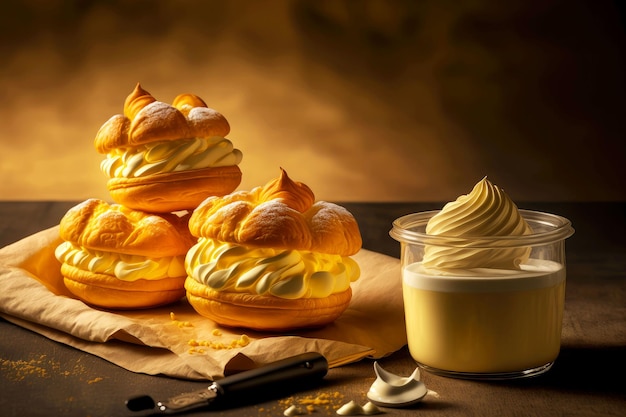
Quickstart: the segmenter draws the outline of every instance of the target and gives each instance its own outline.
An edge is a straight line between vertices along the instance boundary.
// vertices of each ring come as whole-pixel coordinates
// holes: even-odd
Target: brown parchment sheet
[[[54,256],[54,249],[61,243],[59,228],[54,226],[0,249],[0,314],[4,319],[54,340],[100,357],[133,372],[196,380],[213,379],[304,352],[315,351],[325,355],[331,368],[368,358],[375,359],[389,355],[406,345],[406,340],[399,259],[363,249],[353,257],[361,267],[361,277],[352,284],[353,296],[350,306],[338,320],[323,328],[285,333],[269,333],[222,327],[196,313],[184,298],[172,305],[142,310],[107,311],[94,308],[73,297],[64,287],[59,263]],[[247,339],[248,343],[236,343]]]

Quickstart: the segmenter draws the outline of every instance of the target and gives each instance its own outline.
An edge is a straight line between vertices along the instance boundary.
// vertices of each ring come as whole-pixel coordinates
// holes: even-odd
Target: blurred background
[[[138,82],[158,100],[170,103],[178,93],[196,93],[228,119],[232,129],[228,137],[243,153],[241,190],[264,184],[285,168],[292,178],[310,185],[318,198],[333,201],[448,201],[468,192],[485,175],[517,201],[626,200],[626,88],[625,41],[623,5],[620,1],[370,0],[158,1],[136,0],[19,0],[0,4],[0,200],[80,200],[91,197],[109,199],[99,164],[103,158],[92,146],[97,130],[110,116],[122,112],[124,100]]]

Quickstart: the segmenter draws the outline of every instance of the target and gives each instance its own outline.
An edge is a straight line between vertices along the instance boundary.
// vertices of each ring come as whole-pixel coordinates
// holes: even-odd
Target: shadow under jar
[[[512,379],[538,375],[549,370],[559,354],[564,304],[566,275],[565,240],[574,233],[570,220],[553,214],[524,210],[520,211],[533,233],[521,236],[473,237],[450,237],[426,234],[427,221],[439,211],[422,212],[406,215],[395,220],[390,235],[400,242],[403,290],[408,346],[413,359],[426,371],[445,376],[474,379]],[[514,268],[481,267],[476,265],[476,259],[504,259],[508,257],[522,259],[521,263]],[[425,253],[441,257],[443,268],[425,267],[422,263]],[[454,258],[459,260],[472,258],[472,268],[445,267],[445,260]]]

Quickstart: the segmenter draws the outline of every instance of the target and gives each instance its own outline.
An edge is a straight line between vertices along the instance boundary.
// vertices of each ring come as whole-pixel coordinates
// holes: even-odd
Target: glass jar
[[[524,210],[519,211],[532,229],[532,234],[520,236],[474,237],[450,237],[425,234],[427,222],[439,211],[429,211],[406,215],[395,220],[390,235],[401,244],[402,281],[408,345],[412,357],[427,371],[446,376],[475,379],[506,379],[526,377],[540,374],[549,370],[559,353],[566,283],[565,240],[575,232],[569,220],[553,214]],[[500,268],[489,264],[488,259],[503,259],[508,257],[521,259],[521,263],[514,268]],[[441,258],[443,267],[426,267],[421,264],[425,253],[435,253]],[[446,267],[446,261],[453,258],[459,259],[472,258],[474,264],[470,268]],[[485,267],[476,264],[476,259],[485,260]]]

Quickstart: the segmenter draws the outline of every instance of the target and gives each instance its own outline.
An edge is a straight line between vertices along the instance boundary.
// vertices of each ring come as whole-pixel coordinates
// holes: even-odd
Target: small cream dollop
[[[305,414],[304,413],[304,411],[300,408],[294,405],[290,405],[287,409],[284,410],[283,415],[287,417],[291,417],[301,415]]]
[[[339,408],[336,412],[339,415],[351,416],[354,415],[373,415],[381,413],[380,409],[375,405],[368,401],[364,406],[359,405],[353,400],[350,401]]]
[[[384,369],[376,362],[374,362],[374,369],[377,377],[367,394],[368,399],[375,404],[387,407],[405,407],[416,403],[422,400],[428,392],[427,388],[420,380],[420,375],[419,368],[416,368],[412,374],[408,377],[402,377],[389,372]]]

